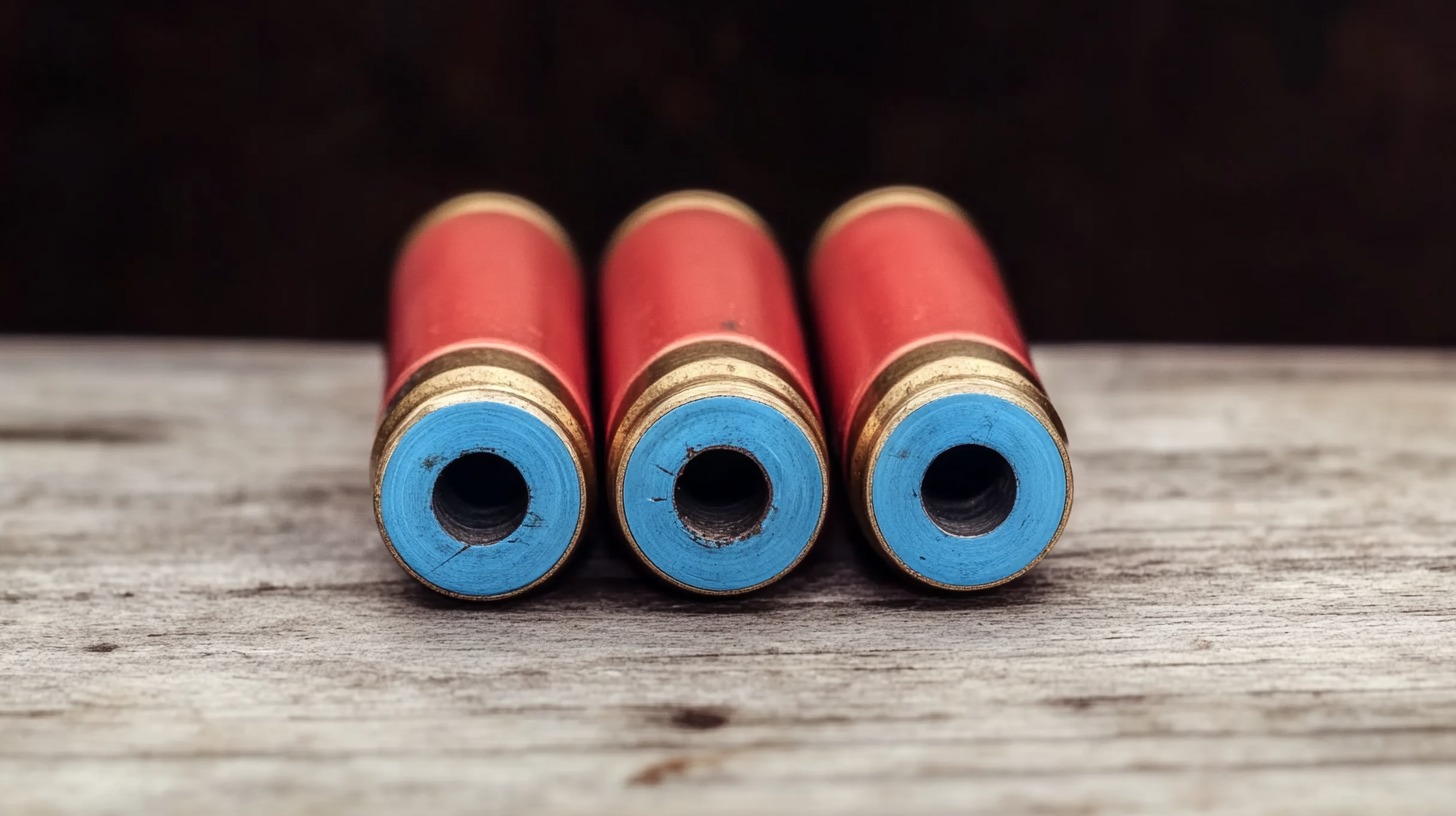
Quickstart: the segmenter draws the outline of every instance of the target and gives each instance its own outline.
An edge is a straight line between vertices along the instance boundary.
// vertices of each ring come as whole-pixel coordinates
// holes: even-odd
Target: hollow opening
[[[505,458],[491,453],[477,452],[463,455],[446,465],[439,474],[434,485],[432,505],[436,516],[444,530],[453,537],[468,544],[494,544],[506,538],[519,527],[525,517],[529,500],[529,489],[519,470]]]
[[[734,448],[721,447],[705,449],[693,455],[678,473],[674,489],[674,502],[677,513],[687,527],[705,540],[725,544],[748,537],[756,532],[766,515],[770,504],[771,488],[767,475],[757,460],[744,451]]]
[[[991,448],[971,444],[952,447],[936,457],[925,471],[920,492],[925,512],[934,523],[948,534],[961,537],[972,537],[990,533],[1008,517],[1015,503],[1017,486],[1014,471],[1005,458]]]

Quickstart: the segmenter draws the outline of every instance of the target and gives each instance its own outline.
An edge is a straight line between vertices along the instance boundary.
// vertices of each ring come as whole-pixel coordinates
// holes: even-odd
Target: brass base
[[[717,591],[686,585],[658,569],[640,548],[626,522],[623,492],[626,464],[638,442],[654,423],[671,411],[700,398],[734,396],[769,405],[791,421],[811,440],[818,460],[820,480],[828,484],[827,445],[818,416],[806,396],[792,385],[792,379],[776,359],[748,344],[713,339],[676,348],[661,356],[634,382],[624,399],[628,407],[610,434],[607,455],[607,481],[613,492],[613,506],[617,524],[629,546],[642,562],[664,581],[683,589],[704,595],[733,595],[754,591],[778,578],[737,590]],[[822,506],[814,536],[823,528],[824,512]],[[797,560],[779,575],[790,572]]]
[[[518,352],[502,348],[471,347],[447,352],[426,364],[410,378],[384,412],[376,435],[371,458],[372,492],[376,520],[381,536],[391,553],[407,572],[443,594],[470,600],[497,599],[522,594],[550,579],[566,562],[581,540],[593,503],[595,472],[592,442],[584,418],[577,413],[569,395],[553,373]],[[550,571],[531,584],[508,593],[485,597],[461,595],[439,588],[419,575],[400,557],[385,528],[382,515],[382,487],[385,468],[403,435],[426,414],[449,405],[487,400],[512,405],[533,414],[559,435],[571,452],[583,501],[570,545]]]
[[[1073,500],[1073,481],[1065,428],[1036,376],[1009,354],[988,344],[966,339],[942,339],[911,349],[885,368],[862,397],[849,434],[847,473],[854,511],[866,533],[887,560],[917,580],[944,589],[957,591],[983,589],[1010,581],[1027,571],[1051,550],[1067,523]],[[910,414],[934,400],[959,393],[982,393],[996,396],[1023,408],[1047,430],[1061,455],[1066,477],[1066,497],[1059,527],[1042,553],[1018,573],[993,583],[969,587],[947,585],[925,579],[897,557],[884,538],[870,509],[873,492],[873,466],[892,431]]]

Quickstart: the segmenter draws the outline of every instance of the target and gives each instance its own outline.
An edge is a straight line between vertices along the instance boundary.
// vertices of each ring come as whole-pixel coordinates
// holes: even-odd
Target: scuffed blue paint
[[[444,406],[425,415],[406,431],[386,466],[381,489],[381,513],[385,530],[401,559],[423,580],[458,595],[485,597],[504,594],[526,587],[548,573],[568,551],[575,533],[583,499],[575,465],[566,443],[546,423],[521,408],[497,402],[474,402]],[[489,452],[505,458],[519,470],[530,492],[525,521],[505,539],[489,545],[467,545],[443,530],[432,507],[434,483],[442,468],[461,456],[472,452]]]
[[[623,477],[623,508],[627,525],[642,554],[658,569],[682,584],[709,591],[732,591],[746,589],[772,579],[791,566],[812,543],[827,494],[813,443],[800,428],[775,408],[746,398],[723,396],[696,400],[669,411],[645,432],[631,453]],[[763,468],[772,486],[771,504],[758,532],[727,544],[707,543],[692,533],[678,516],[673,499],[676,477],[693,452],[720,446],[740,448],[752,455]]]
[[[934,582],[957,587],[973,587],[1002,581],[1024,569],[1048,547],[1060,525],[1066,499],[1067,477],[1058,447],[1048,431],[1026,409],[992,395],[967,393],[943,397],[913,411],[890,434],[873,466],[871,509],[885,542],[908,569]],[[943,451],[968,443],[993,448],[1010,463],[1016,479],[1016,498],[1010,514],[999,526],[984,535],[962,538],[943,531],[926,513],[919,493],[927,466]]]

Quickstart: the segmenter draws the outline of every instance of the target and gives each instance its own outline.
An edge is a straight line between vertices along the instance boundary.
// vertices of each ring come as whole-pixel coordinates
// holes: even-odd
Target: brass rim
[[[688,585],[663,572],[646,556],[627,525],[623,495],[625,464],[648,429],[668,412],[699,399],[722,396],[735,396],[765,404],[787,417],[806,435],[814,449],[821,482],[827,491],[829,479],[827,444],[819,417],[806,395],[793,385],[793,379],[776,358],[748,344],[722,340],[709,340],[683,346],[663,354],[636,378],[624,397],[628,406],[610,435],[607,456],[607,482],[613,490],[612,504],[618,528],[637,558],[662,580],[681,589],[704,595],[728,596],[751,592],[773,583],[793,570],[807,555],[808,547],[789,565],[774,577],[749,587],[730,590],[711,590]],[[820,534],[827,514],[827,500],[823,502],[810,541]]]
[[[1036,377],[1006,352],[985,343],[963,339],[938,340],[907,351],[883,370],[863,397],[851,429],[847,480],[855,499],[852,504],[859,521],[878,550],[891,564],[922,583],[952,591],[975,591],[1010,582],[1032,568],[1052,550],[1066,526],[1073,502],[1074,484],[1064,427]],[[892,431],[911,413],[937,399],[959,393],[986,393],[1011,402],[1029,413],[1049,433],[1061,457],[1067,485],[1062,514],[1056,531],[1038,556],[1015,574],[993,582],[971,586],[948,585],[925,577],[899,558],[887,543],[871,510],[874,466]]]
[[[498,600],[526,593],[549,580],[565,565],[581,541],[594,503],[595,467],[588,427],[563,384],[549,371],[522,354],[506,348],[472,347],[449,352],[427,363],[402,387],[385,411],[376,434],[371,458],[372,494],[376,524],[389,551],[404,570],[431,589],[463,600]],[[486,596],[465,595],[447,590],[425,579],[401,558],[387,532],[382,515],[382,488],[384,471],[405,432],[427,414],[447,406],[476,401],[491,401],[513,405],[539,418],[565,442],[575,465],[582,503],[570,543],[556,563],[536,581],[509,592]]]

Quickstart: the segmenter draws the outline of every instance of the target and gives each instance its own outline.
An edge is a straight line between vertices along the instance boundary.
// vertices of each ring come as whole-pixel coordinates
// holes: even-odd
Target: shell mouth
[[[1013,468],[1001,454],[991,448],[974,444],[965,444],[951,447],[934,458],[926,469],[920,489],[921,500],[926,514],[940,529],[953,536],[970,537],[985,535],[998,527],[1010,514],[1016,502],[1017,482]]]
[[[772,490],[768,477],[761,464],[747,451],[732,447],[712,447],[694,453],[679,471],[674,486],[674,505],[679,518],[694,535],[712,544],[724,545],[750,537],[760,530],[770,505]]]
[[[489,452],[474,452],[465,454],[447,464],[439,473],[433,489],[432,506],[437,519],[448,534],[466,544],[483,545],[495,544],[509,537],[525,520],[531,492],[519,469],[504,457]]]

